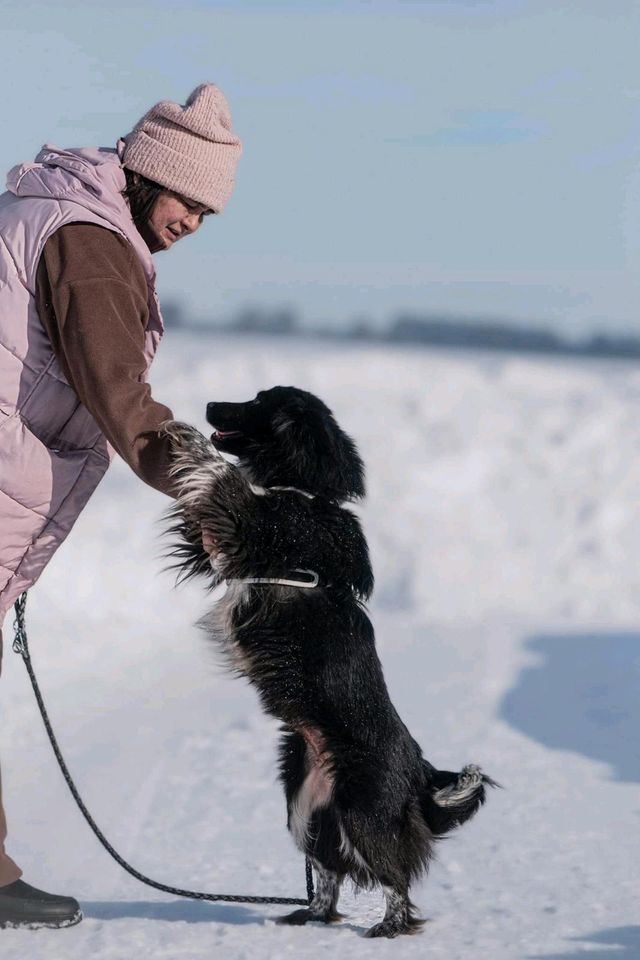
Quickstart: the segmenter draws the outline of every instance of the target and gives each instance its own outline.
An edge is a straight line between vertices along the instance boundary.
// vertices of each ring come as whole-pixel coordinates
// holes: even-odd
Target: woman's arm
[[[147,285],[143,269],[132,247],[125,238],[106,228],[94,224],[72,223],[59,228],[46,242],[37,271],[36,299],[39,316],[50,339],[54,353],[66,378],[114,448],[144,482],[170,496],[175,497],[175,487],[169,475],[171,443],[168,437],[158,435],[160,423],[172,418],[171,409],[153,399],[149,385],[141,380],[147,365],[144,353],[145,329],[148,320]]]

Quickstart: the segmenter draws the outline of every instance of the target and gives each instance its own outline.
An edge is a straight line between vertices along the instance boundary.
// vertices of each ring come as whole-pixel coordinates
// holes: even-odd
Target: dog
[[[365,933],[371,937],[389,937],[416,932],[422,923],[409,896],[410,885],[428,868],[436,839],[470,818],[485,801],[485,787],[497,785],[475,765],[468,765],[459,773],[436,770],[424,757],[391,703],[375,646],[374,631],[364,606],[375,584],[361,523],[345,504],[365,496],[364,467],[354,443],[319,398],[298,388],[277,386],[244,403],[211,402],[207,405],[206,420],[215,428],[210,440],[188,424],[168,420],[161,429],[172,440],[172,475],[179,495],[169,514],[170,553],[182,579],[202,575],[213,587],[227,580],[227,593],[199,623],[224,651],[233,669],[256,688],[264,711],[283,722],[278,767],[286,796],[288,827],[298,848],[311,859],[316,876],[316,890],[311,904],[279,919],[279,923],[335,922],[341,882],[347,877],[360,888],[382,887],[386,901],[385,917]]]

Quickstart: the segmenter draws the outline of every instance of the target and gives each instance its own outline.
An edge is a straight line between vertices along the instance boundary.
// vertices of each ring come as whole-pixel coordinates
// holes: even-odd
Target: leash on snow
[[[152,880],[135,869],[123,859],[106,839],[93,819],[81,798],[63,758],[52,728],[36,678],[29,653],[25,621],[25,610],[27,595],[25,590],[14,604],[16,615],[14,626],[15,635],[13,643],[13,651],[21,655],[27,669],[43,721],[54,753],[67,784],[83,816],[102,845],[122,868],[142,883],[165,892],[182,897],[206,901],[218,901],[265,904],[308,905],[313,898],[314,892],[311,862],[306,858],[305,867],[307,899],[296,898],[241,895],[211,894],[180,889]]]

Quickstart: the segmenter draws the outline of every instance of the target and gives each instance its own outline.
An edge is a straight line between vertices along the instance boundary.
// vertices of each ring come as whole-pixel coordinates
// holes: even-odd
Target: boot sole
[[[45,928],[53,929],[57,929],[69,927],[76,925],[84,918],[81,909],[77,913],[70,917],[59,919],[52,918],[48,919],[34,919],[14,920],[0,920],[0,929],[28,929],[33,930]]]

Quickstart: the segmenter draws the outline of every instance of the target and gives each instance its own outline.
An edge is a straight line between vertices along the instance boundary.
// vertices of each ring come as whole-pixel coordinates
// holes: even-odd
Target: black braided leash
[[[109,843],[100,830],[83,802],[67,768],[51,726],[30,658],[25,622],[25,610],[27,595],[25,590],[14,604],[16,615],[14,626],[15,635],[13,643],[13,650],[21,655],[29,675],[43,721],[58,763],[69,788],[85,819],[100,842],[121,867],[141,882],[162,891],[182,897],[206,901],[222,901],[261,904],[307,905],[312,901],[314,893],[311,863],[307,857],[305,864],[307,899],[298,898],[212,894],[179,889],[150,879],[128,864]]]

